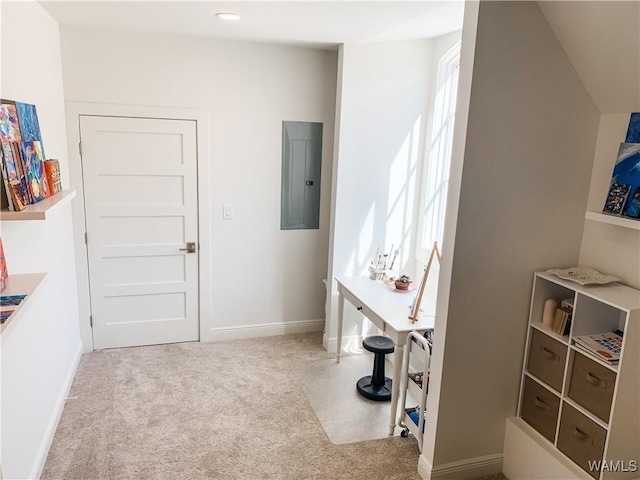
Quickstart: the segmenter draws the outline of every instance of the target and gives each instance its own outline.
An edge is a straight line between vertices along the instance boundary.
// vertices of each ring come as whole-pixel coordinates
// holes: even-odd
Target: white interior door
[[[199,339],[198,297],[197,164],[196,121],[120,117],[80,116],[80,128],[90,288],[94,349],[191,341]],[[188,242],[195,242],[195,252],[186,251]]]

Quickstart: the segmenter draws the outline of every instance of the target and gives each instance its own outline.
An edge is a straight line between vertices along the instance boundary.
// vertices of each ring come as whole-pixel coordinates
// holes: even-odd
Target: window
[[[449,176],[452,141],[454,124],[460,57],[460,44],[457,44],[442,57],[438,64],[438,70],[433,112],[432,128],[427,149],[425,151],[425,163],[422,175],[422,184],[420,204],[416,258],[424,265],[430,254],[434,241],[440,246],[442,242]]]

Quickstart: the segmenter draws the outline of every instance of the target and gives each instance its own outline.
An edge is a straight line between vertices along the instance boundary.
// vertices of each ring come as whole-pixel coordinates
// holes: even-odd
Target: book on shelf
[[[573,338],[574,344],[584,350],[593,354],[599,358],[613,364],[618,363],[622,347],[623,335],[623,331],[617,330],[616,331],[578,336]]]
[[[574,307],[574,299],[575,298],[571,297],[562,300],[560,306],[569,309],[572,311]]]
[[[18,306],[26,297],[28,295],[1,295],[0,298],[0,307]]]
[[[559,335],[565,335],[569,333],[570,328],[573,309],[567,305],[562,305],[557,308],[555,314],[551,329],[555,333]]]
[[[0,311],[0,324],[4,324],[7,319],[14,313],[14,310],[7,310],[5,311]]]

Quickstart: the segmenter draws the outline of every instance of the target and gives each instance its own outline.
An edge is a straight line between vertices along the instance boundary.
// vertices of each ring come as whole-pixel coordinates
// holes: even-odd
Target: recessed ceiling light
[[[231,13],[220,12],[215,14],[217,17],[223,20],[230,21],[238,21],[242,18],[238,15],[233,13]]]

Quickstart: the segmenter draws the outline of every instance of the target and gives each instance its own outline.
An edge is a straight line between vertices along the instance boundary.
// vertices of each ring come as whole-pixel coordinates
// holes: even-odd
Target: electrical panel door
[[[321,159],[322,161],[322,123],[284,121],[282,135],[282,177],[281,200],[281,229],[285,230],[296,229],[319,229]]]

